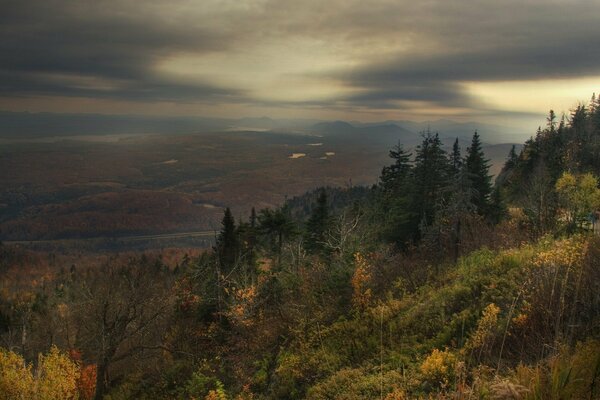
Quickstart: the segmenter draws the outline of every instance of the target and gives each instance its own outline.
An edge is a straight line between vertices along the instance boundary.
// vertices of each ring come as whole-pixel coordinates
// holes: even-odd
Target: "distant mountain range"
[[[367,123],[339,121],[324,121],[309,119],[274,119],[267,117],[234,119],[195,117],[166,117],[131,115],[74,114],[12,112],[0,112],[0,139],[30,139],[57,136],[135,134],[149,133],[158,134],[185,134],[224,131],[269,131],[292,134],[305,134],[325,136],[338,140],[367,139],[383,144],[394,143],[400,140],[410,147],[420,140],[420,132],[427,131],[438,132],[445,143],[458,137],[461,142],[468,142],[476,129],[485,141],[490,144],[523,142],[531,133],[518,132],[506,127],[476,122],[457,122],[445,119],[421,122],[394,120]]]

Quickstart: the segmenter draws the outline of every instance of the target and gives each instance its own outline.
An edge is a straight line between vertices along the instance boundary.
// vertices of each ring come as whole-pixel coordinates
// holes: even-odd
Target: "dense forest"
[[[423,131],[421,144],[409,153],[400,143],[389,151],[390,161],[373,187],[322,188],[285,202],[280,208],[253,210],[247,221],[237,221],[227,208],[214,249],[179,259],[175,266],[157,255],[109,256],[100,266],[54,262],[41,272],[31,267],[32,256],[19,247],[0,245],[0,399],[427,399],[600,399],[600,186],[600,99],[593,99],[559,119],[553,112],[518,154],[513,147],[494,184],[478,133],[474,131],[469,148],[461,149],[458,141],[447,151],[436,132]]]

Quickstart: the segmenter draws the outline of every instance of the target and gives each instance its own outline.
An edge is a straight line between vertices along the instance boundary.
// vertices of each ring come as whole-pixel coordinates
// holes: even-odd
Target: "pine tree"
[[[425,227],[430,226],[434,218],[439,204],[443,197],[444,188],[448,186],[448,179],[450,167],[446,152],[443,150],[439,134],[433,134],[429,131],[423,134],[423,142],[417,149],[415,158],[414,177],[413,183],[414,187],[414,195],[412,199],[412,210],[418,217],[418,226]]]
[[[452,178],[450,186],[448,188],[448,200],[444,208],[440,211],[436,217],[436,224],[450,224],[450,233],[454,262],[457,262],[459,256],[462,239],[462,231],[463,221],[477,209],[472,202],[474,191],[471,180],[464,164]]]
[[[488,214],[489,217],[492,222],[497,224],[508,215],[508,211],[503,199],[501,191],[499,186],[495,186],[492,192],[490,199],[490,206]]]
[[[250,222],[250,227],[252,228],[256,228],[257,221],[257,217],[255,209],[255,207],[252,207],[251,211]]]
[[[398,143],[389,153],[389,157],[393,159],[394,163],[391,165],[383,168],[380,179],[380,186],[386,191],[395,191],[403,184],[411,169],[410,160],[411,154],[405,151],[401,143]]]
[[[509,153],[507,162],[512,166],[516,165],[516,164],[518,160],[518,156],[516,152],[516,145],[513,144]]]
[[[491,178],[489,174],[489,160],[486,159],[482,149],[482,145],[479,136],[477,132],[475,132],[472,139],[471,145],[467,150],[467,156],[465,162],[466,169],[472,182],[474,191],[472,202],[477,207],[477,212],[481,215],[485,215],[489,212],[490,196],[492,191]]]
[[[510,181],[512,177],[515,173],[518,166],[519,158],[516,151],[516,146],[512,145],[502,169],[497,177],[495,182],[496,186],[506,186]]]
[[[237,236],[234,218],[229,207],[227,207],[224,212],[224,216],[222,220],[222,227],[217,240],[217,249],[219,260],[223,273],[231,270],[235,265],[237,257]]]
[[[329,228],[330,222],[329,208],[328,206],[327,193],[323,187],[320,192],[315,206],[306,224],[305,239],[305,246],[308,251],[313,252],[323,251],[325,248],[324,243],[326,234]]]
[[[259,231],[267,237],[271,243],[272,250],[275,251],[278,256],[278,260],[280,263],[284,239],[295,236],[296,232],[296,228],[294,223],[289,214],[288,210],[284,207],[275,210],[265,209],[261,210],[258,219],[259,225],[258,227]]]
[[[594,93],[591,100],[589,108],[589,113],[591,117],[592,121],[592,124],[596,133],[600,130],[600,95],[596,97],[595,93]]]
[[[252,208],[249,222],[239,221],[237,229],[237,262],[240,267],[238,277],[244,285],[251,284],[254,280],[256,276],[257,260],[256,252],[257,238],[257,216],[254,208]]]
[[[548,130],[552,135],[555,132],[556,128],[556,115],[554,111],[554,110],[551,109],[547,118]]]
[[[507,158],[503,167],[502,171],[507,171],[513,168],[517,165],[518,160],[518,156],[516,152],[516,145],[513,144],[510,149]]]
[[[461,169],[463,164],[459,143],[459,139],[457,137],[453,145],[452,152],[450,158],[451,168],[454,175],[458,173]]]
[[[600,96],[596,97],[595,93],[592,97],[589,108],[589,113],[591,137],[589,145],[591,154],[591,170],[600,175]]]
[[[403,246],[414,237],[415,225],[415,216],[411,209],[411,204],[413,192],[412,177],[412,168],[410,160],[411,155],[404,150],[400,142],[388,154],[394,161],[392,165],[383,168],[376,192],[377,205],[374,207],[375,217],[380,234],[384,240]]]

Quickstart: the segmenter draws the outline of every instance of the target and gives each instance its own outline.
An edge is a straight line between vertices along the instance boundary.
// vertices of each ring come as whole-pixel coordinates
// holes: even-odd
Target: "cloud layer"
[[[468,89],[480,83],[600,77],[600,36],[596,32],[600,14],[600,1],[482,0],[447,1],[443,0],[408,1],[304,0],[207,0],[171,2],[155,0],[141,2],[128,0],[79,1],[59,0],[4,1],[0,21],[0,97],[22,99],[40,97],[100,99],[117,103],[148,104],[162,102],[236,107],[237,111],[274,108],[334,110],[347,112],[392,110],[473,113],[491,112],[495,105],[485,103]]]

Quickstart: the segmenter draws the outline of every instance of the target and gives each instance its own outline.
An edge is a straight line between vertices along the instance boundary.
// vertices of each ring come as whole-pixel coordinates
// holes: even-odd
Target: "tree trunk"
[[[105,394],[106,390],[106,378],[108,367],[108,360],[102,360],[98,365],[97,369],[96,384],[94,400],[102,400]]]
[[[281,264],[282,243],[283,239],[283,233],[280,231],[278,235],[278,264]]]
[[[219,322],[222,322],[222,312],[221,283],[221,277],[220,264],[218,261],[215,265],[216,278],[217,292],[217,306],[218,318]]]
[[[461,225],[461,221],[462,220],[458,219],[455,224],[454,235],[454,263],[456,264],[458,260],[460,251],[460,245]]]

